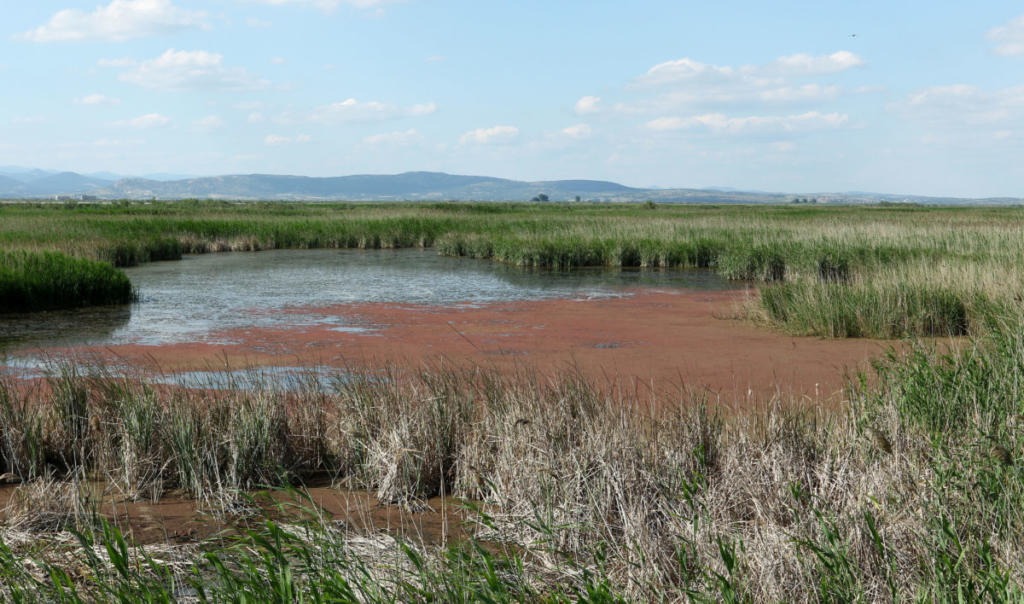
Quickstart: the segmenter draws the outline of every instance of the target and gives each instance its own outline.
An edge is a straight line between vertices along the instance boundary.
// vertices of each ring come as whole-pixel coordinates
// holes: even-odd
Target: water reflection
[[[133,308],[129,305],[119,305],[60,311],[50,311],[31,313],[0,314],[0,350],[41,346],[86,344],[111,338],[119,330],[124,328],[130,321]]]

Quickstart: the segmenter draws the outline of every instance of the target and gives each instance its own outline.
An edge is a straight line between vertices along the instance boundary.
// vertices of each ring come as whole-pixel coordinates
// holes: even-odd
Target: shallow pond
[[[400,250],[283,250],[245,253],[241,252],[188,256],[180,261],[152,263],[124,270],[139,292],[140,301],[129,306],[0,316],[0,348],[15,350],[20,348],[77,345],[158,344],[199,341],[216,342],[219,334],[237,329],[323,324],[333,324],[338,331],[369,330],[372,326],[347,323],[334,314],[318,314],[316,309],[340,304],[385,302],[433,305],[470,304],[552,298],[593,298],[625,295],[631,288],[648,288],[714,290],[735,287],[710,271],[587,269],[568,271],[533,270],[478,260],[442,257],[432,250],[408,249]]]

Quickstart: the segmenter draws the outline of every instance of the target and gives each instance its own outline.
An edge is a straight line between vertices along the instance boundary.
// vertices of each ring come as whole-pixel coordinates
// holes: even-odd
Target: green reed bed
[[[0,251],[0,312],[47,310],[51,309],[125,303],[134,300],[134,292],[127,277],[108,263],[80,258],[73,258],[60,253],[20,251],[6,252]]]
[[[185,253],[292,248],[375,248],[434,247],[440,254],[490,260],[534,268],[623,267],[710,268],[729,279],[750,282],[767,292],[753,313],[786,331],[836,337],[856,336],[959,335],[971,332],[985,321],[975,310],[986,305],[1012,306],[1024,291],[1024,216],[1020,208],[972,208],[725,206],[659,205],[653,210],[637,204],[410,203],[370,204],[237,203],[192,201],[103,205],[0,205],[0,248],[50,250],[125,266],[153,260],[174,259]]]
[[[477,370],[409,371],[340,375],[330,388],[313,379],[300,392],[279,392],[269,382],[215,394],[150,388],[135,380],[92,374],[68,366],[44,388],[27,391],[8,381],[0,391],[0,470],[25,479],[0,531],[0,588],[32,600],[76,601],[60,591],[88,599],[160,597],[172,601],[205,595],[208,600],[288,601],[293,599],[383,602],[423,599],[666,601],[705,599],[737,601],[1000,601],[1024,597],[1024,391],[1024,326],[1014,315],[992,318],[988,334],[945,356],[923,345],[879,362],[877,377],[850,385],[848,405],[837,414],[770,404],[765,411],[723,420],[697,396],[666,392],[654,396],[595,385],[574,374],[548,380],[529,375],[505,376]],[[381,502],[411,505],[440,492],[466,498],[475,524],[469,541],[440,546],[351,533],[306,506],[248,521],[249,530],[234,540],[137,549],[83,508],[75,481],[101,476],[119,496],[150,498],[181,489],[215,508],[246,509],[243,491],[261,485],[294,486],[309,471],[328,472],[341,488],[372,489]],[[67,528],[77,528],[82,540],[66,540]]]

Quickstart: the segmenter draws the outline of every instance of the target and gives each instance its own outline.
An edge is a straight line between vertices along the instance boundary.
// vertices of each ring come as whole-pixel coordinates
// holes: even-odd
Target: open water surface
[[[584,269],[568,271],[535,270],[471,259],[442,257],[432,250],[405,249],[401,250],[285,250],[223,253],[189,256],[179,261],[156,262],[124,270],[140,294],[134,305],[0,316],[0,351],[54,346],[138,344],[149,345],[196,341],[229,343],[229,331],[237,329],[328,324],[340,331],[372,331],[373,327],[348,321],[334,313],[317,313],[317,309],[341,304],[382,302],[435,305],[470,304],[554,298],[594,298],[627,295],[632,288],[718,290],[736,287],[708,270],[628,270]]]

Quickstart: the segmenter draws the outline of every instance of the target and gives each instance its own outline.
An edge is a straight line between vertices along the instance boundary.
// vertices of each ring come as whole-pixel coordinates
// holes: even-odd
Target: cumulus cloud
[[[382,133],[369,136],[364,138],[363,142],[370,145],[394,145],[398,146],[410,144],[421,137],[415,129],[410,129],[405,131],[398,131],[387,133]]]
[[[195,28],[208,28],[207,13],[200,11],[191,11],[175,6],[172,0],[113,0],[110,4],[98,7],[90,13],[68,8],[53,15],[47,23],[20,35],[22,39],[37,42],[78,41],[96,40],[118,42],[147,36],[172,33]]]
[[[960,83],[950,85],[929,87],[913,92],[902,101],[891,105],[890,109],[904,114],[907,119],[932,122],[936,127],[947,128],[959,125],[1015,125],[1024,124],[1024,86],[1017,86],[994,90],[987,90],[971,85]]]
[[[141,129],[167,126],[171,121],[171,119],[158,113],[150,113],[133,118],[112,122],[108,125],[112,126],[138,128]]]
[[[980,91],[975,87],[967,84],[953,84],[955,85],[936,86],[928,87],[913,93],[907,99],[908,104],[916,106],[940,104],[946,105],[953,104],[960,104],[963,100],[975,99],[980,95]]]
[[[411,106],[408,110],[408,114],[411,116],[420,116],[429,115],[435,113],[437,109],[436,103],[427,103],[425,104],[418,104]]]
[[[657,64],[633,81],[626,89],[634,94],[633,100],[616,103],[612,106],[612,114],[648,115],[709,110],[720,112],[725,106],[746,107],[746,111],[756,113],[764,110],[757,108],[767,105],[802,105],[810,107],[838,99],[845,91],[839,84],[799,81],[814,77],[821,77],[842,72],[863,65],[865,61],[850,51],[838,51],[831,54],[817,55],[802,53],[784,56],[764,64],[731,66],[706,63],[687,57]]]
[[[204,51],[179,51],[171,48],[155,59],[144,61],[132,70],[120,74],[119,79],[126,82],[153,89],[172,90],[200,89],[209,90],[252,90],[264,88],[270,83],[261,79],[240,67],[228,67],[223,64],[223,58],[221,54]]]
[[[97,64],[102,67],[112,67],[116,68],[131,67],[138,65],[138,61],[133,58],[127,57],[121,57],[123,58],[107,59],[100,59]]]
[[[708,81],[727,81],[735,78],[738,73],[737,69],[727,66],[718,66],[697,61],[690,58],[686,57],[680,59],[663,62],[651,67],[647,73],[637,78],[638,83],[652,85],[676,83],[701,79]]]
[[[115,105],[120,103],[120,99],[106,96],[102,94],[96,93],[75,99],[75,104],[90,105]]]
[[[795,54],[778,58],[768,68],[763,70],[770,72],[773,68],[786,75],[802,76],[838,73],[856,67],[863,66],[864,62],[860,57],[850,51],[838,51],[829,55],[816,56],[804,53]]]
[[[102,138],[93,142],[92,145],[98,147],[123,147],[143,145],[146,142],[142,139],[116,139]]]
[[[686,117],[662,117],[647,122],[646,127],[654,131],[669,131],[699,129],[705,129],[714,133],[737,134],[756,132],[785,132],[835,128],[845,123],[849,119],[846,114],[832,113],[824,114],[814,111],[801,114],[785,116],[759,116],[729,117],[720,113],[715,113]]]
[[[224,126],[223,120],[218,116],[214,115],[210,115],[197,120],[193,122],[193,126],[198,129],[204,131],[211,131],[219,129]]]
[[[792,102],[834,100],[841,94],[841,87],[834,85],[824,86],[817,84],[806,84],[801,86],[789,86],[764,90],[756,93],[757,98],[766,102]]]
[[[313,7],[321,10],[325,12],[330,12],[335,10],[342,4],[346,4],[353,7],[362,9],[377,8],[395,0],[248,0],[251,2],[262,4],[278,6],[287,5],[301,5]]]
[[[278,146],[296,143],[306,143],[311,141],[312,137],[307,134],[300,134],[293,137],[289,137],[273,134],[269,134],[264,140],[265,145],[270,146]]]
[[[601,99],[600,97],[592,96],[584,96],[577,101],[574,108],[576,113],[582,115],[595,113],[599,111],[599,106]]]
[[[992,51],[998,54],[1006,56],[1020,56],[1024,55],[1024,14],[1002,26],[996,27],[987,32],[986,37],[997,44]]]
[[[496,144],[509,142],[517,137],[519,133],[518,127],[503,125],[498,125],[487,128],[480,128],[467,132],[460,137],[460,143],[465,144]]]
[[[864,65],[864,60],[850,51],[838,51],[829,55],[813,55],[802,53],[780,57],[770,63],[762,65],[722,66],[701,62],[688,57],[661,63],[654,66],[637,79],[637,83],[643,85],[661,85],[699,83],[706,85],[713,84],[733,84],[740,83],[762,87],[780,84],[783,78],[833,74]]]
[[[333,124],[351,122],[367,122],[428,115],[434,113],[438,107],[433,103],[419,104],[404,108],[393,104],[376,101],[359,101],[353,97],[343,101],[321,106],[314,109],[310,117],[311,121],[327,124]]]
[[[589,137],[592,133],[592,128],[587,124],[581,123],[563,129],[561,132],[568,137],[576,139],[583,139]]]

